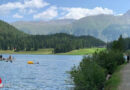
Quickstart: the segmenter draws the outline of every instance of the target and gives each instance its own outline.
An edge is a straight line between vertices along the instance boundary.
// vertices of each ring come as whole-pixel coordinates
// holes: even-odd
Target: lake
[[[70,74],[67,73],[68,70],[69,72],[74,65],[78,65],[81,60],[83,57],[84,56],[72,55],[12,55],[15,59],[16,60],[12,63],[8,62],[0,61],[0,77],[2,78],[4,86],[3,90],[72,90],[70,89],[74,86],[70,83]],[[39,62],[39,64],[33,64],[31,65],[27,64],[27,61],[30,61]],[[10,56],[7,54],[2,56],[6,58]]]

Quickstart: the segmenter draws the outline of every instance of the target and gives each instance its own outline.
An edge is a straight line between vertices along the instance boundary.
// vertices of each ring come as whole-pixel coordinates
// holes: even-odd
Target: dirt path
[[[121,70],[122,80],[120,85],[118,89],[119,90],[130,90],[130,63],[128,64]]]

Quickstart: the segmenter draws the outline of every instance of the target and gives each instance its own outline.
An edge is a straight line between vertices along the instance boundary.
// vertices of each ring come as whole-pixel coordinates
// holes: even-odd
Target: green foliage
[[[103,88],[105,80],[105,76],[104,69],[99,66],[99,65],[94,62],[93,62],[91,58],[84,58],[80,64],[79,67],[74,67],[71,72],[71,75],[75,84],[76,88],[75,86],[75,90],[101,90]]]
[[[102,41],[91,36],[81,36],[79,37],[75,36],[62,33],[58,33],[60,34],[46,35],[31,35],[27,37],[21,39],[20,41],[24,41],[22,42],[25,43],[24,47],[25,45],[28,49],[28,44],[30,48],[40,49],[41,48],[54,48],[54,53],[68,52],[69,51],[79,48],[83,48],[96,47],[105,45],[106,44]]]
[[[130,48],[130,38],[122,38],[122,36],[120,36],[119,39],[114,41],[107,44],[107,48],[111,50],[120,51],[124,52],[129,50]]]
[[[60,33],[61,34],[49,35],[32,35],[16,39],[13,39],[12,42],[8,44],[5,44],[3,49],[2,47],[3,50],[8,49],[5,46],[9,47],[11,43],[11,45],[13,45],[10,47],[16,48],[17,51],[25,50],[28,51],[32,50],[36,50],[44,48],[54,48],[54,53],[68,52],[69,51],[79,48],[83,48],[96,47],[105,45],[105,43],[104,42],[100,40],[90,36],[78,37],[71,35]],[[18,42],[15,42],[16,41]]]
[[[124,51],[125,49],[125,43],[123,37],[122,39],[122,35],[121,34],[118,40],[113,42],[112,47],[113,51],[114,50]]]
[[[106,81],[105,78],[108,74],[112,74],[116,71],[118,66],[123,64],[125,60],[124,59],[122,52],[116,51],[111,51],[113,50],[107,51],[109,50],[105,50],[94,54],[93,55],[91,58],[89,57],[86,58],[86,57],[82,60],[79,66],[77,67],[74,66],[72,70],[71,71],[71,76],[74,82],[75,86],[75,90],[102,90],[103,87]],[[114,82],[113,80],[118,83],[118,78],[115,78],[115,77],[111,80]],[[109,85],[110,85],[109,82],[112,83],[110,79],[110,81],[106,83]]]
[[[113,50],[108,51],[106,50],[107,51],[102,51],[98,53],[95,53],[93,56],[94,61],[95,61],[102,67],[107,70],[107,73],[111,74],[116,70],[117,66],[123,64],[125,62],[122,52],[116,51],[111,51]]]

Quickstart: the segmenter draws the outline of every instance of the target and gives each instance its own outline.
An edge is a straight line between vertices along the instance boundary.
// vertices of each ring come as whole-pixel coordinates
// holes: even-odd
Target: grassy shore
[[[12,50],[0,50],[0,54],[38,54],[45,55],[43,54],[47,55],[50,54],[54,54],[53,51],[53,49],[49,48],[51,49],[40,49],[37,51],[23,51],[15,52]],[[95,51],[99,52],[100,51],[105,50],[105,48],[83,48],[85,49],[73,50],[72,51],[65,53],[58,53],[55,55],[85,55],[94,53]]]
[[[73,50],[72,51],[65,53],[61,53],[59,54],[66,55],[85,55],[92,54],[96,51],[99,52],[103,50],[105,50],[105,48],[83,48],[85,49]]]
[[[0,53],[3,54],[44,54],[42,55],[46,54],[45,55],[49,54],[53,54],[53,49],[40,49],[37,51],[23,51],[15,52],[12,50],[0,50]]]
[[[122,64],[124,65],[119,66],[110,79],[106,82],[105,89],[103,90],[118,90],[118,86],[120,85],[121,81],[121,71],[120,73],[121,69],[127,64]]]

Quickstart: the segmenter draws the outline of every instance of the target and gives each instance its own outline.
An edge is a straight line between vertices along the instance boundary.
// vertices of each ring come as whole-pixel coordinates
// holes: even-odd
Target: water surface
[[[0,61],[0,76],[2,79],[5,86],[3,89],[4,90],[68,90],[73,86],[69,83],[68,83],[70,75],[67,73],[66,72],[66,71],[70,71],[71,69],[74,65],[78,65],[82,58],[82,56],[78,56],[74,55],[75,56],[69,55],[13,55],[11,56],[15,57],[15,61],[12,63],[8,62]],[[39,62],[39,64],[35,64],[31,65],[27,64],[27,61],[30,61]],[[2,56],[7,58],[10,55],[4,55]]]

